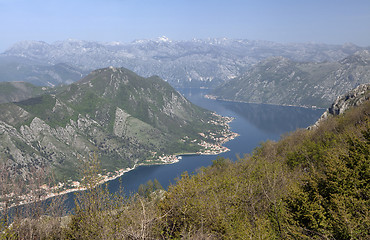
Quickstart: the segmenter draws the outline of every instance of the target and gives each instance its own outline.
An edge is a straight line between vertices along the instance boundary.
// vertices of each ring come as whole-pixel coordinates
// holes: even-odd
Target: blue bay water
[[[279,140],[282,134],[301,128],[305,128],[315,122],[325,110],[319,109],[311,109],[295,107],[278,106],[258,104],[241,103],[211,100],[203,97],[207,94],[207,90],[201,89],[178,89],[185,97],[195,104],[224,116],[234,117],[235,119],[230,125],[232,131],[237,132],[240,136],[224,145],[231,150],[218,156],[228,158],[235,160],[237,155],[242,156],[250,152],[262,142],[268,140]],[[116,191],[121,183],[126,194],[136,191],[140,184],[146,183],[147,181],[156,179],[161,183],[163,187],[167,188],[169,184],[174,183],[176,178],[180,177],[184,171],[191,173],[196,172],[197,169],[211,165],[213,160],[218,157],[214,155],[193,155],[191,156],[183,156],[181,160],[177,163],[168,165],[141,166],[125,174],[119,179],[114,180],[110,182],[109,187],[111,191]]]

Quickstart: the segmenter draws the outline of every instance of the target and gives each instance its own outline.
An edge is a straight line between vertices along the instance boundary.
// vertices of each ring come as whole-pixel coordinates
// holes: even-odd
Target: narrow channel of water
[[[278,140],[282,134],[295,130],[298,128],[304,128],[314,123],[320,116],[324,110],[320,109],[314,109],[256,104],[229,102],[212,100],[203,97],[207,94],[207,90],[201,89],[180,89],[179,91],[188,99],[197,105],[216,112],[221,115],[234,117],[236,119],[230,124],[232,131],[241,134],[237,138],[225,144],[231,151],[219,155],[219,156],[235,160],[237,155],[242,156],[247,153],[251,153],[253,149],[263,141],[270,140]],[[211,165],[218,156],[208,156],[192,155],[183,157],[178,163],[167,165],[141,166],[125,174],[121,177],[108,183],[111,192],[116,192],[122,183],[124,191],[127,194],[134,192],[138,189],[139,185],[148,182],[146,181],[157,179],[165,189],[178,178],[185,170],[189,173],[196,172],[197,169]]]

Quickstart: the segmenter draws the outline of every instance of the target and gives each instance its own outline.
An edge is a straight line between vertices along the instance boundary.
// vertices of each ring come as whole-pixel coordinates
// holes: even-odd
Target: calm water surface
[[[203,95],[207,94],[207,90],[197,89],[178,89],[185,97],[197,105],[210,110],[214,111],[220,115],[233,117],[236,119],[230,124],[231,130],[240,134],[237,138],[224,144],[232,151],[218,155],[235,160],[237,155],[242,156],[247,153],[249,153],[262,142],[268,140],[278,140],[282,134],[295,130],[298,128],[304,128],[314,123],[324,111],[323,109],[311,109],[295,107],[276,106],[270,105],[228,102],[205,99]],[[184,156],[178,163],[167,165],[141,166],[125,174],[121,177],[108,183],[111,192],[117,191],[122,183],[126,195],[136,191],[140,184],[144,184],[149,180],[157,179],[161,183],[164,188],[175,182],[175,178],[180,177],[183,172],[193,173],[198,169],[204,166],[209,166],[217,156],[201,156],[195,155],[191,156]],[[72,204],[73,194],[69,194],[67,204]]]

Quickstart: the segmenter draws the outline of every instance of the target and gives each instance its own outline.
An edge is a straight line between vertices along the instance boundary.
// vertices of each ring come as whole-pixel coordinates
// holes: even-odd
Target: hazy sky
[[[163,35],[175,40],[189,40],[193,38],[221,37],[282,42],[317,42],[341,44],[347,42],[351,42],[361,46],[370,46],[370,0],[201,0],[0,0],[0,53],[16,42],[24,40],[42,40],[50,43],[71,38],[85,40],[130,42],[136,39],[152,39]]]

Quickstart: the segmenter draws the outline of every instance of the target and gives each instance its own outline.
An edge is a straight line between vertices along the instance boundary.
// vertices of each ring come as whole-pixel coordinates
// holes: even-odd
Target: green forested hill
[[[32,169],[49,168],[53,170],[57,180],[72,179],[78,179],[78,168],[89,155],[96,153],[100,160],[106,172],[112,172],[156,159],[163,154],[168,155],[184,152],[197,152],[202,148],[193,139],[215,142],[198,134],[227,130],[225,125],[219,125],[223,120],[210,112],[193,105],[167,83],[158,77],[143,78],[124,68],[115,68],[111,67],[94,71],[79,81],[64,88],[53,94],[46,94],[14,103],[0,104],[0,163],[5,164],[14,175],[18,175],[26,179]]]

